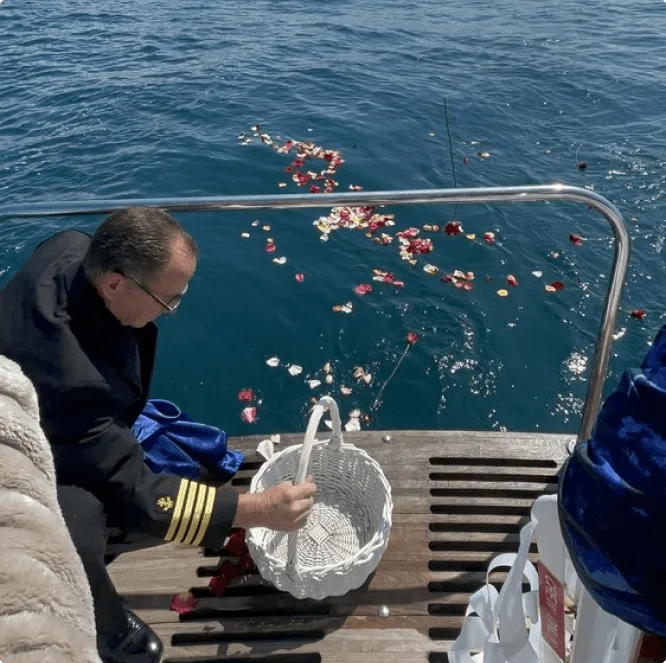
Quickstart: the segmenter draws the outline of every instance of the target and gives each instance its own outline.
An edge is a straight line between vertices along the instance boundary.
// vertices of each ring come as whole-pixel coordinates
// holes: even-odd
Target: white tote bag
[[[537,570],[527,557],[537,521],[532,513],[532,520],[520,530],[520,543],[518,552],[497,555],[489,564],[485,585],[471,596],[461,631],[448,654],[449,663],[538,663],[541,644],[541,632],[539,620],[539,587]],[[488,582],[492,572],[505,567],[511,569],[500,592]],[[529,591],[522,592],[523,578],[529,582]]]

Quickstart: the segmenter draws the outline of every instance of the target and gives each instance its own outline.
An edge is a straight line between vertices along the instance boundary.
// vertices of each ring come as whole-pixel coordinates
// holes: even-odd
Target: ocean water
[[[91,198],[281,193],[300,191],[283,170],[291,161],[258,141],[245,145],[237,137],[256,123],[270,136],[307,141],[341,152],[345,162],[336,174],[340,192],[353,183],[367,190],[449,187],[454,185],[444,111],[447,99],[458,186],[514,185],[559,182],[590,187],[616,204],[625,216],[634,247],[607,387],[612,388],[622,370],[639,362],[663,321],[666,155],[666,4],[660,0],[561,2],[453,0],[443,1],[355,0],[308,4],[287,0],[249,2],[192,0],[177,2],[4,0],[0,7],[0,204]],[[201,264],[180,312],[160,321],[161,339],[153,395],[173,400],[193,416],[237,434],[303,430],[311,397],[330,392],[340,403],[344,420],[355,407],[372,416],[368,428],[577,431],[612,253],[612,239],[603,217],[579,204],[395,207],[395,231],[458,219],[477,239],[431,233],[435,250],[412,266],[401,260],[396,245],[379,246],[357,231],[341,230],[322,243],[312,222],[327,210],[179,215],[201,246]],[[64,227],[94,228],[100,218],[0,223],[0,287],[43,238]],[[241,422],[237,392],[250,386],[261,400],[256,424]],[[420,335],[386,389],[381,407],[370,407],[402,352],[410,329]],[[457,289],[439,277],[457,269],[476,273],[473,291]],[[372,268],[394,272],[406,287],[397,289],[372,281]],[[321,379],[326,362],[332,363],[335,383],[311,389],[305,379]],[[371,385],[359,385],[351,375],[359,365],[374,374]],[[352,289],[360,283],[372,283],[374,291],[360,298]],[[352,314],[332,312],[333,305],[354,302]],[[566,287],[548,294],[543,285],[559,279]],[[492,247],[480,239],[487,230],[497,234]],[[638,307],[648,313],[642,322],[628,316]],[[264,251],[267,236],[275,238],[277,252]],[[289,363],[304,367],[299,377],[286,372]],[[570,232],[586,239],[581,247],[569,243]],[[271,355],[281,359],[278,369],[265,365]],[[506,275],[516,275],[519,287],[506,286]],[[439,275],[426,274],[426,263],[440,268]],[[340,394],[340,385],[354,387],[350,397]],[[278,255],[289,259],[284,266],[271,262]]]

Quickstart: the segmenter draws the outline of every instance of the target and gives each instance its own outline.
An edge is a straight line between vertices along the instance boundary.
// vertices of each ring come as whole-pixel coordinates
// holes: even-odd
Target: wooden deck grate
[[[469,595],[483,584],[489,560],[498,553],[517,550],[519,528],[527,519],[532,502],[541,494],[555,490],[557,471],[566,456],[567,436],[419,431],[392,433],[392,443],[382,442],[382,433],[350,433],[346,439],[364,448],[381,463],[394,492],[394,522],[389,547],[376,573],[364,587],[345,596],[322,601],[299,601],[266,585],[257,575],[245,577],[229,588],[226,597],[214,597],[207,585],[221,559],[216,553],[171,544],[122,555],[109,566],[113,579],[130,604],[162,637],[167,648],[166,661],[185,663],[386,663],[447,662],[446,651],[459,632]],[[247,461],[231,484],[243,491],[260,463],[254,452],[259,438],[233,439],[231,446],[247,452]],[[181,618],[169,608],[172,595],[190,588],[200,598],[195,611]],[[283,436],[283,445],[301,442],[300,436]],[[387,618],[378,614],[384,605],[391,611]],[[504,575],[496,573],[491,580],[500,583]]]

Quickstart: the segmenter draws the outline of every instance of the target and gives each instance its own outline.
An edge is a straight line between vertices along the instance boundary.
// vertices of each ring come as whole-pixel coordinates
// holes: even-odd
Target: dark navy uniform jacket
[[[170,541],[221,548],[235,516],[238,493],[167,474],[154,474],[144,462],[142,449],[130,429],[148,400],[157,340],[157,327],[152,323],[139,330],[124,326],[111,314],[84,274],[81,265],[90,243],[90,236],[77,231],[64,231],[41,243],[29,259],[0,292],[0,353],[17,362],[32,382],[38,394],[42,427],[53,448],[58,484],[79,486],[93,493],[103,504],[112,525],[129,530],[140,531]]]

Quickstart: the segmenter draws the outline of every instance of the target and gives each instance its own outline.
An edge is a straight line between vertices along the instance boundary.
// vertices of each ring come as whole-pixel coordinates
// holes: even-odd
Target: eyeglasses
[[[121,274],[124,276],[134,282],[138,287],[152,298],[158,303],[170,314],[174,313],[178,308],[182,300],[182,298],[186,293],[188,289],[188,285],[180,294],[175,295],[170,301],[170,303],[165,302],[162,298],[158,296],[149,288],[138,279],[130,275]]]

